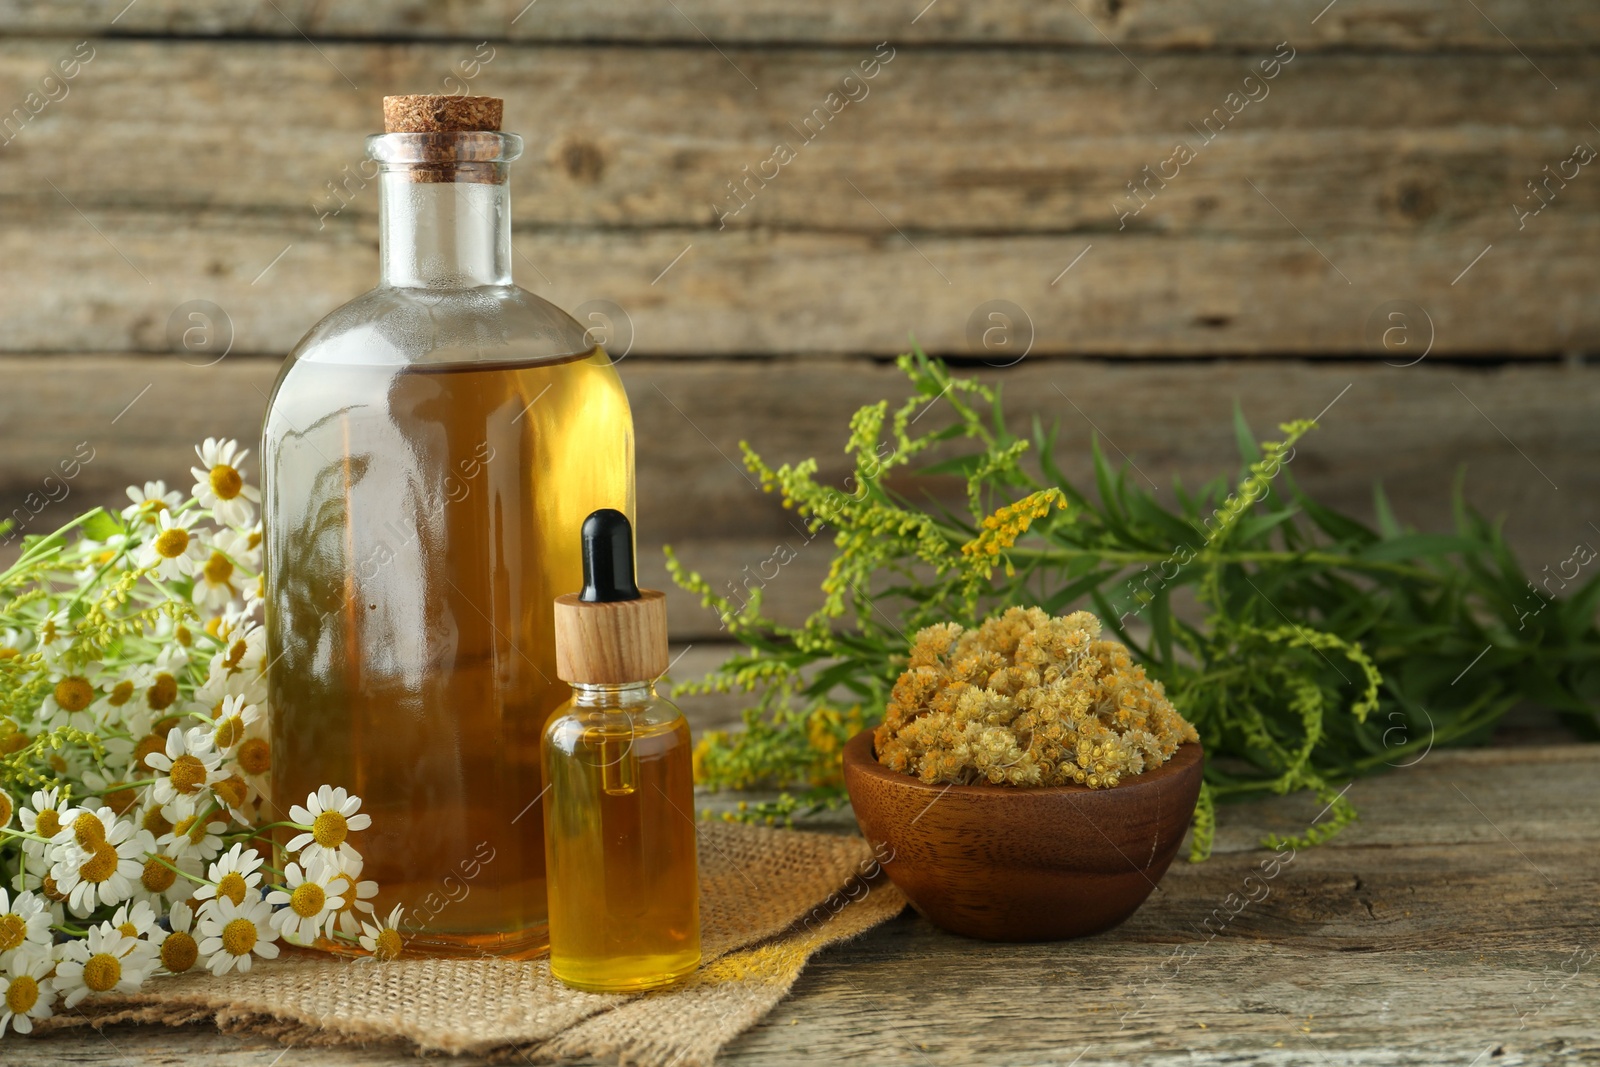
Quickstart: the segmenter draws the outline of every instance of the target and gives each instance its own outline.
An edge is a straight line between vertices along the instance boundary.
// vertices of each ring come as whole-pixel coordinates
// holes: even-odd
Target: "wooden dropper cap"
[[[557,676],[570,683],[619,685],[656,680],[669,666],[665,595],[659,591],[641,590],[636,586],[632,528],[626,516],[614,509],[601,509],[590,514],[581,527],[584,591],[558,597],[554,607]]]

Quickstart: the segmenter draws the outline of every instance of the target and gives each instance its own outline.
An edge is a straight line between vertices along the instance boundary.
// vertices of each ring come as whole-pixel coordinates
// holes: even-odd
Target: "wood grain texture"
[[[1485,1063],[1512,1065],[1596,1062],[1600,1052],[1592,1015],[1600,996],[1600,931],[1591,904],[1600,886],[1600,749],[1595,746],[1432,752],[1417,766],[1355,783],[1348,794],[1363,818],[1324,846],[1275,857],[1255,843],[1268,832],[1300,831],[1318,818],[1320,805],[1300,794],[1222,809],[1217,854],[1205,864],[1176,863],[1141,910],[1114,932],[1064,945],[995,945],[947,935],[911,913],[815,960],[787,1001],[724,1052],[719,1064],[808,1067],[823,1062],[1018,1064],[1295,1065],[1324,1062],[1379,1067]],[[213,1062],[226,1065],[265,1063],[282,1050],[268,1038],[193,1027],[169,1032],[120,1027],[104,1033],[62,1033],[23,1048],[45,1061],[89,1065]],[[285,1062],[323,1067],[400,1065],[408,1053],[382,1048],[296,1048]]]
[[[980,5],[914,0],[860,7],[819,0],[685,0],[672,6],[637,5],[615,0],[551,0],[484,3],[471,0],[370,0],[334,3],[317,0],[281,0],[271,5],[238,4],[224,0],[142,0],[125,11],[89,0],[6,0],[0,4],[0,24],[12,32],[165,34],[298,38],[300,31],[315,37],[456,37],[553,41],[606,39],[648,42],[713,40],[720,43],[860,42],[890,39],[923,42],[980,42],[1164,49],[1249,46],[1303,35],[1322,47],[1432,48],[1523,49],[1578,49],[1600,37],[1600,16],[1581,3],[1537,6],[1514,0],[1480,0],[1474,7],[1441,0],[1343,0],[1326,11],[1326,0],[1279,3],[1268,0],[1081,0],[1075,5],[1041,4],[1020,0],[994,0]]]
[[[639,49],[503,47],[472,88],[508,97],[507,125],[529,135],[529,153],[516,168],[517,272],[522,283],[570,308],[603,298],[627,309],[637,354],[894,353],[910,331],[940,352],[976,351],[990,300],[1016,305],[1033,354],[1344,354],[1373,351],[1367,324],[1380,304],[1408,299],[1429,313],[1436,353],[1554,354],[1600,345],[1600,306],[1591,299],[1593,242],[1600,233],[1600,181],[1567,181],[1540,215],[1520,220],[1515,207],[1536,204],[1526,186],[1594,136],[1580,94],[1555,92],[1521,56],[1301,56],[1165,185],[1142,184],[1242,83],[1252,55],[1168,55],[1140,63],[1160,92],[1117,56],[1033,51],[901,49],[859,103],[846,105],[808,144],[795,131],[867,50],[768,49],[729,53],[761,92],[709,48]],[[376,127],[379,92],[437,87],[463,46],[333,45],[101,42],[67,97],[48,106],[0,152],[0,198],[11,220],[0,234],[0,256],[26,266],[0,294],[4,351],[166,349],[172,310],[187,299],[212,300],[232,317],[235,351],[284,353],[315,317],[373,282],[376,190],[361,174],[361,136]],[[0,55],[0,81],[19,100],[70,41],[12,43]],[[1593,80],[1600,59],[1554,55],[1539,65],[1556,83]],[[800,147],[767,186],[755,178],[780,138]],[[1150,201],[1122,228],[1136,178]]]
[[[1469,499],[1485,513],[1506,515],[1506,533],[1531,571],[1565,559],[1580,539],[1596,543],[1594,500],[1600,486],[1593,418],[1600,405],[1600,367],[1547,364],[1476,369],[1459,366],[1235,361],[1210,363],[1028,361],[982,375],[1004,388],[1016,432],[1025,432],[1033,413],[1062,425],[1057,460],[1077,485],[1091,485],[1090,444],[1098,426],[1107,454],[1168,503],[1174,477],[1190,487],[1236,473],[1238,460],[1231,423],[1235,402],[1262,437],[1284,420],[1313,417],[1336,400],[1289,468],[1319,500],[1370,517],[1372,482],[1381,479],[1403,520],[1425,529],[1448,529],[1451,480],[1464,468]],[[641,585],[674,592],[658,549],[664,541],[723,591],[762,588],[769,608],[792,622],[813,608],[832,547],[827,533],[812,539],[738,463],[741,439],[776,464],[818,456],[821,477],[839,486],[849,472],[841,451],[850,412],[864,403],[904,397],[904,380],[894,367],[859,359],[681,361],[628,358],[620,364],[636,423]],[[254,443],[279,361],[231,356],[212,367],[189,366],[174,356],[0,356],[0,513],[30,518],[22,532],[38,532],[95,503],[122,505],[122,486],[156,476],[188,486],[193,443],[220,434]],[[668,598],[673,640],[716,638],[719,620],[679,593]],[[94,454],[63,490],[44,480],[85,441]],[[927,487],[943,496],[957,487],[933,482]],[[933,406],[922,421],[933,425],[942,413]]]
[[[842,750],[843,775],[861,832],[879,856],[885,873],[920,912],[945,931],[991,941],[1020,942],[1081,938],[1111,929],[1131,916],[1156,888],[1184,840],[1201,786],[1204,761],[1200,744],[1182,744],[1168,761],[1107,790],[1074,784],[1028,789],[982,783],[971,785],[931,784],[881,765],[874,753],[874,731],[862,730]]]
[[[374,218],[378,201],[361,139],[381,129],[380,94],[438,91],[455,64],[489,56],[471,90],[506,98],[505,128],[525,136],[529,150],[513,170],[514,218],[521,228],[771,228],[877,234],[1128,233],[1294,235],[1245,180],[1250,179],[1313,240],[1332,231],[1419,235],[1517,227],[1511,204],[1538,207],[1526,186],[1595,135],[1580,94],[1550,88],[1593,82],[1600,58],[1543,56],[1536,68],[1516,55],[1298,55],[1250,87],[1259,100],[1246,102],[1244,80],[1276,51],[1145,56],[1135,68],[1114,54],[982,48],[792,48],[719,52],[702,47],[520,46],[337,44],[318,46],[240,42],[97,41],[77,77],[0,151],[0,201],[54,214],[72,211],[39,175],[45,161],[71,154],[78,165],[50,178],[84,212],[132,209],[290,216],[293,228]],[[74,43],[64,39],[8,43],[0,53],[0,101],[18,102]],[[1568,222],[1600,212],[1600,184],[1576,178],[1550,185],[1554,204],[1519,235],[1537,241],[1557,214]],[[1121,211],[1137,208],[1129,182],[1151,203],[1122,229]],[[1195,161],[1164,168],[1179,141],[1193,149]],[[793,161],[772,161],[777,144],[790,146]]]

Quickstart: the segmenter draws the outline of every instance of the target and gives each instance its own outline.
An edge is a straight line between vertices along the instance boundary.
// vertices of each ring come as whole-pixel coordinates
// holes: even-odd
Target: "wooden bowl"
[[[1201,786],[1203,758],[1200,744],[1183,744],[1168,763],[1106,790],[1075,785],[1035,788],[931,785],[877,763],[871,729],[850,739],[843,752],[844,777],[858,822],[891,880],[931,922],[951,932],[994,941],[1044,941],[1078,937],[1105,931],[1124,921],[1141,905],[1168,868],[1186,832]]]

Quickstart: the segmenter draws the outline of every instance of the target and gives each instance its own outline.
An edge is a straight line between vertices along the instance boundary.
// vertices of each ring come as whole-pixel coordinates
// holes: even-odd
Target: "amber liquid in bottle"
[[[579,359],[523,365],[458,363],[393,367],[298,362],[285,377],[269,414],[264,462],[272,470],[268,556],[273,571],[271,654],[310,668],[272,673],[273,797],[295,800],[330,782],[359,795],[374,824],[360,836],[365,878],[379,882],[378,916],[403,903],[409,951],[432,954],[538,952],[546,939],[540,739],[545,722],[570,691],[555,675],[550,601],[582,581],[576,545],[582,518],[597,506],[632,511],[632,435],[628,405],[607,355],[597,350]]]
[[[545,805],[549,890],[551,972],[570,987],[601,992],[626,992],[660,987],[690,974],[701,960],[690,734],[682,714],[647,683],[627,686],[575,686],[573,702],[550,719],[545,738],[545,770],[550,792]]]

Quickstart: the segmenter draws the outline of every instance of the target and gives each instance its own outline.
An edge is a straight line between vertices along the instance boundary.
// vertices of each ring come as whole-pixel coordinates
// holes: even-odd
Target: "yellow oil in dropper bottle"
[[[632,992],[665,986],[691,973],[701,960],[690,731],[679,709],[655,692],[653,682],[668,666],[665,599],[662,593],[636,588],[632,532],[625,515],[606,508],[591,514],[582,526],[584,591],[558,598],[555,608],[557,674],[573,687],[573,697],[555,712],[544,731],[542,757],[548,790],[544,799],[551,972],[570,987],[597,992]]]

